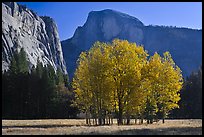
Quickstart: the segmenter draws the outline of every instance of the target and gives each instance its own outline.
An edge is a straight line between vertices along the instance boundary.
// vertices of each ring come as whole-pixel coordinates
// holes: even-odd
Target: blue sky
[[[60,40],[64,40],[69,38],[73,36],[74,32],[78,26],[82,26],[86,21],[89,11],[97,11],[105,9],[111,9],[126,13],[137,18],[141,21],[146,25],[162,25],[169,26],[186,27],[196,29],[202,29],[202,2],[17,2],[24,5],[36,12],[38,15],[43,16],[45,15],[53,18],[57,24],[60,38]]]

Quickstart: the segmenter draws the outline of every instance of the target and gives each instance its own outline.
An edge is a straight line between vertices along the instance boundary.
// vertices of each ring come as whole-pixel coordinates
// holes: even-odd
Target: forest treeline
[[[163,119],[169,116],[169,118],[202,118],[202,66],[197,72],[193,72],[190,76],[183,80],[181,71],[174,62],[169,52],[165,52],[162,58],[157,52],[153,56],[149,56],[142,46],[138,46],[134,43],[130,43],[127,41],[115,40],[111,43],[106,43],[96,42],[89,51],[82,52],[78,60],[78,64],[73,81],[69,83],[67,75],[64,75],[59,69],[55,72],[51,65],[44,66],[38,61],[36,66],[29,70],[29,65],[27,60],[25,51],[21,48],[20,52],[15,52],[13,56],[8,70],[2,73],[2,119],[28,119],[51,118],[77,118],[77,113],[81,112],[85,112],[87,117],[86,123],[90,125],[90,118],[92,118],[95,124],[104,125],[102,124],[110,123],[112,118],[118,118],[118,124],[124,124],[124,118],[129,125],[130,118],[139,119],[142,124],[144,118],[150,123],[161,118]]]
[[[192,72],[191,75],[186,78],[184,82],[184,85],[180,93],[181,95],[181,99],[179,102],[179,109],[177,109],[173,110],[170,116],[172,118],[190,118],[202,119],[202,66],[200,66],[197,71]]]
[[[33,67],[29,72],[29,65],[27,60],[25,50],[24,52],[23,47],[18,54],[17,50],[12,57],[10,66],[8,71],[2,73],[2,119],[27,119],[50,118],[70,118],[75,116],[77,111],[76,108],[70,106],[73,95],[70,88],[67,75],[64,75],[59,68],[56,73],[51,65],[43,66],[43,64],[38,60],[36,67]]]

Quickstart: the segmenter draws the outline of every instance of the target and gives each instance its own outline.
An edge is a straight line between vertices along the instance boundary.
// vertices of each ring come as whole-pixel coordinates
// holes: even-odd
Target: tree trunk
[[[165,115],[164,106],[163,104],[162,113],[163,113],[162,116],[162,123],[164,123]]]
[[[89,122],[89,127],[91,124],[91,118],[89,116],[88,120]]]
[[[86,123],[88,126],[88,115],[86,110],[85,114],[86,113],[85,115],[86,119]]]
[[[95,123],[94,119],[95,121],[94,117],[92,120],[93,126]]]
[[[118,125],[122,125],[123,124],[122,113],[122,108],[120,100],[119,103],[119,107],[118,120]]]
[[[130,123],[130,117],[131,116],[127,115],[127,125],[131,124]]]
[[[106,121],[104,117],[103,119],[103,125],[105,125],[105,121]]]
[[[102,125],[102,121],[101,114],[101,110],[99,110],[99,114],[98,123],[100,125]]]
[[[97,118],[95,118],[95,122],[96,126],[98,123],[97,122]]]
[[[151,125],[153,123],[153,119],[151,117],[150,122]]]
[[[143,118],[141,118],[141,124],[143,124]]]
[[[107,112],[103,111],[102,116],[103,123],[101,124],[105,125],[106,123],[105,124],[106,120],[106,113]]]
[[[102,125],[102,119],[100,118],[98,118],[98,121],[99,125]]]

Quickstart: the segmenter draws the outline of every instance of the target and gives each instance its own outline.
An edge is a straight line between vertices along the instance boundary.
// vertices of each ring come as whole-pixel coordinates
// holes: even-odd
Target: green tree
[[[26,55],[26,53],[22,47],[19,53],[19,57],[17,58],[17,62],[19,70],[19,72],[24,73],[28,73],[29,71],[28,65],[29,67]]]
[[[186,79],[184,82],[184,86],[182,90],[181,91],[181,100],[179,101],[180,109],[176,109],[172,115],[171,116],[175,118],[202,118],[202,66],[200,66],[198,70],[194,72],[192,72],[190,76],[186,78]]]
[[[50,118],[66,118],[70,116],[74,117],[75,113],[76,113],[76,109],[71,107],[71,100],[73,99],[73,95],[66,85],[69,85],[67,77],[61,72],[55,72],[52,66],[48,64],[43,66],[43,65],[38,58],[36,68],[34,65],[29,72],[29,69],[25,51],[21,48],[20,52],[15,51],[12,57],[10,65],[8,72],[2,72],[3,85],[2,90],[2,118],[17,119]]]

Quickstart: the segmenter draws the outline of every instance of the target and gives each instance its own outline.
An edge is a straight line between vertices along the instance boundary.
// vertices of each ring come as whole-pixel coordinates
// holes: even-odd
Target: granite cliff
[[[86,21],[84,25],[77,28],[72,38],[62,41],[62,47],[65,60],[67,64],[67,68],[70,78],[72,78],[76,67],[76,62],[81,51],[89,50],[89,49],[95,41],[109,42],[116,38],[123,39],[127,40],[131,42],[135,42],[139,45],[144,45],[145,49],[148,50],[149,54],[152,55],[157,51],[161,56],[164,51],[169,51],[177,65],[180,67],[183,72],[184,77],[188,76],[192,71],[197,70],[202,63],[202,30],[198,30],[186,28],[181,28],[169,26],[151,26],[153,25],[146,26],[138,19],[132,16],[116,11],[109,9],[99,11],[94,11],[90,12]]]
[[[55,71],[59,68],[63,71],[63,73],[67,74],[65,62],[63,56],[61,45],[57,28],[56,24],[52,18],[46,16],[42,17],[38,16],[36,13],[24,6],[18,4],[14,2],[3,2],[2,5],[2,71],[7,70],[9,66],[14,51],[19,51],[23,47],[26,53],[30,68],[34,65],[35,67],[38,59],[44,65],[48,64],[52,65]]]

